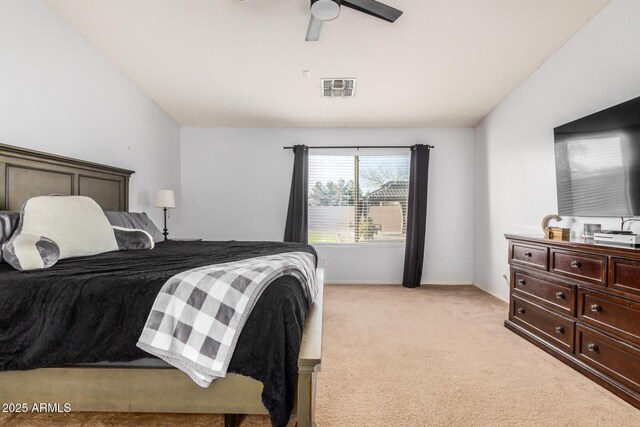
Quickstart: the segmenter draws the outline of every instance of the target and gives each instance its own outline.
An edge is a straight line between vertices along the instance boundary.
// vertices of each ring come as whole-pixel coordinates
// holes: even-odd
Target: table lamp
[[[173,190],[158,190],[156,196],[155,207],[163,208],[164,214],[164,226],[163,233],[165,242],[168,240],[167,217],[167,209],[171,208],[175,208],[175,201],[174,194]]]

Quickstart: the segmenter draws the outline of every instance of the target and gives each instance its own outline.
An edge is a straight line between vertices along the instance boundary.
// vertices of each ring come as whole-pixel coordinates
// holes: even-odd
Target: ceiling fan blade
[[[309,24],[306,36],[305,41],[319,41],[321,30],[322,30],[323,22],[322,20],[316,18],[312,15],[310,18]]]
[[[393,23],[401,16],[403,12],[397,9],[374,0],[342,0],[341,5],[348,7]]]

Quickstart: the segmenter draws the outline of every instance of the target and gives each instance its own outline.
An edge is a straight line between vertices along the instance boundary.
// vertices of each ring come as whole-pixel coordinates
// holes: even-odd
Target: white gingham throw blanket
[[[308,303],[312,304],[318,292],[315,271],[315,256],[305,252],[290,252],[197,268],[186,271],[174,276],[164,284],[155,301],[137,345],[141,349],[162,359],[186,373],[201,387],[208,387],[214,379],[225,376],[239,336],[257,300],[267,286],[276,279],[284,275],[292,275],[300,281]]]

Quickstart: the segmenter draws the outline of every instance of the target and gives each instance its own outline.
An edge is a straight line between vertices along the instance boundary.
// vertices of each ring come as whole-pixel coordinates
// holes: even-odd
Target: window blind
[[[309,155],[309,207],[308,214],[310,243],[328,243],[369,244],[396,242],[404,242],[406,234],[406,213],[407,209],[410,154],[392,155]]]

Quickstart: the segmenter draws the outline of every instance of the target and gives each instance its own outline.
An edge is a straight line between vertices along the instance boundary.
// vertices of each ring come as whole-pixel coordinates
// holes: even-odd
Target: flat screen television
[[[640,97],[623,103],[560,126],[554,129],[558,207],[560,216],[599,217],[625,217],[640,216]]]

